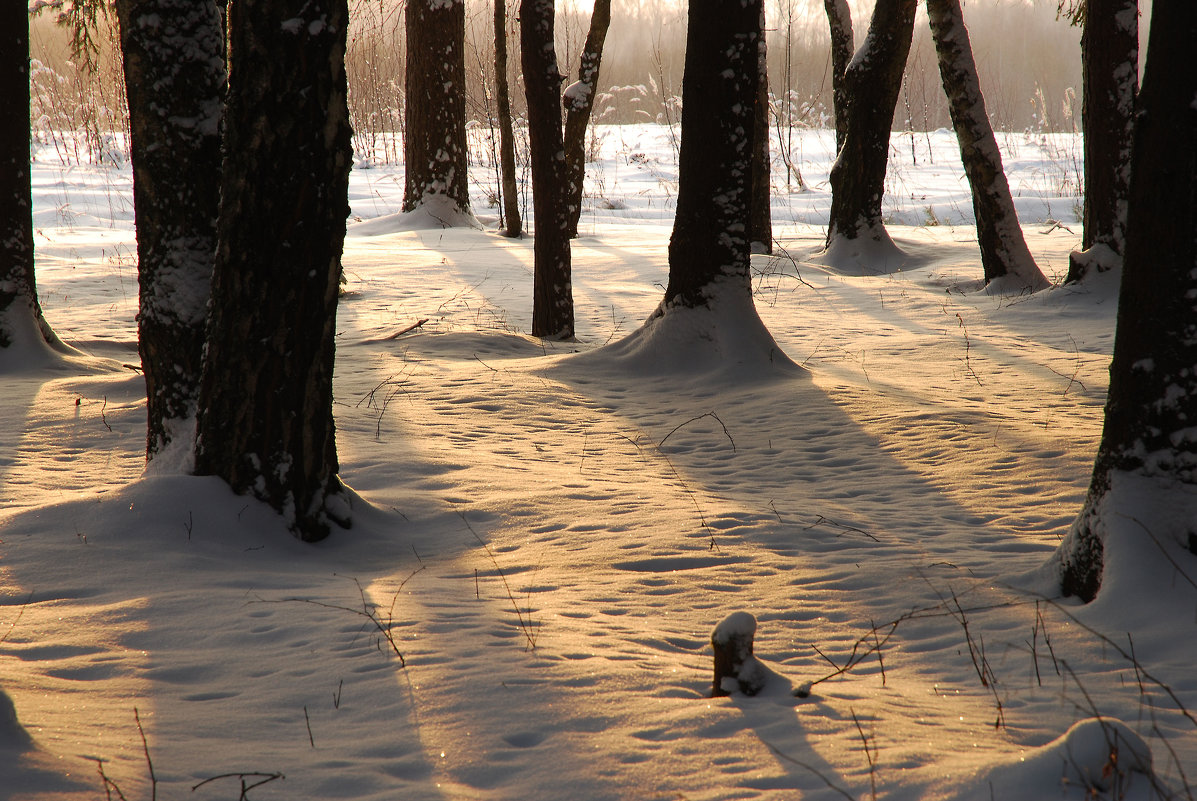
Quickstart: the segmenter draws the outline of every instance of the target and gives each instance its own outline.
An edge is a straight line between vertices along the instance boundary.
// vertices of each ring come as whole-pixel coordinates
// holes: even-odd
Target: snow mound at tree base
[[[965,782],[941,801],[962,801],[985,798],[1026,799],[1044,798],[1043,788],[1058,787],[1049,797],[1056,799],[1117,799],[1127,801],[1160,797],[1153,788],[1151,752],[1144,740],[1124,723],[1114,718],[1088,718],[1075,723],[1063,735],[1041,747],[1029,750],[1015,762],[999,764],[980,771],[973,782]]]
[[[450,228],[471,228],[481,230],[483,226],[470,211],[460,209],[454,200],[442,195],[433,195],[424,199],[422,203],[413,210],[386,215],[355,224],[349,227],[347,234],[357,236],[375,236],[408,231],[435,230]]]
[[[718,377],[742,382],[793,377],[807,373],[781,350],[757,313],[750,295],[730,280],[717,283],[708,292],[708,305],[699,307],[661,304],[641,327],[623,339],[606,346],[568,358],[562,365],[584,368],[588,371],[616,372],[652,377],[664,375]]]
[[[847,276],[861,276],[884,275],[898,272],[912,265],[915,260],[896,245],[884,229],[880,228],[853,239],[834,235],[825,248],[809,257],[806,261],[823,266],[830,271]]]

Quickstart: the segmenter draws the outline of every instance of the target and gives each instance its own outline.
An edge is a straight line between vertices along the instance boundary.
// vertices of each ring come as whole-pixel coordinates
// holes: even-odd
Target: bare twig
[[[144,753],[151,782],[151,801],[156,801],[156,797],[157,781],[153,765],[148,747],[147,739],[141,723],[138,709],[134,706],[134,713],[136,725],[142,741]]]
[[[528,650],[535,650],[537,637],[539,632],[539,623],[533,624],[530,608],[527,617],[516,599],[504,572],[498,563],[493,551],[471,525],[463,512],[457,511],[458,515],[463,521],[467,529],[484,549],[491,561],[504,586],[505,590],[517,616],[518,624],[527,642]]]
[[[691,418],[676,426],[661,440],[657,444],[657,448],[661,449],[669,438],[680,429],[689,424],[707,417],[711,417],[719,423],[732,446],[734,452],[736,452],[736,445],[725,424],[714,411],[711,411]]]

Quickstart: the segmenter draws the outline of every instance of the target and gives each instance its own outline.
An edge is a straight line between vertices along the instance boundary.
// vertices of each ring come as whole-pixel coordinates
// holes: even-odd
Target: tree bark
[[[554,43],[555,0],[522,0],[520,10],[522,64],[527,98],[535,228],[534,255],[534,285],[532,331],[533,336],[567,339],[574,335],[574,313],[571,280],[571,261],[566,171],[561,114],[560,86],[563,79],[558,69]]]
[[[1084,145],[1084,197],[1082,251],[1071,253],[1066,283],[1080,280],[1092,270],[1106,270],[1121,258],[1125,250],[1125,231],[1134,125],[1135,101],[1138,89],[1138,0],[1087,0],[1083,16],[1081,41],[1083,84],[1082,122]]]
[[[586,135],[595,100],[604,45],[611,18],[611,0],[595,0],[588,35],[580,57],[578,79],[565,90],[564,95],[566,118],[564,132],[565,159],[568,182],[569,234],[571,238],[577,238],[585,176]]]
[[[754,101],[754,128],[752,161],[751,209],[750,213],[749,236],[752,252],[769,254],[773,253],[773,243],[771,219],[771,168],[769,126],[769,93],[764,8],[762,3],[758,59],[758,83]]]
[[[335,317],[348,204],[347,191],[351,152],[344,60],[348,14],[346,0],[307,0],[300,9],[286,0],[234,0],[230,8],[230,66],[221,203],[207,347],[199,400],[196,473],[222,477],[238,493],[250,493],[281,512],[298,538],[313,541],[328,535],[330,522],[349,525],[347,497],[339,479],[332,410]]]
[[[827,241],[829,245],[837,238],[853,240],[864,237],[888,241],[882,222],[882,203],[891,129],[903,72],[911,44],[917,0],[877,0],[866,39],[844,73],[845,117],[846,130],[843,144],[831,171],[832,201]]]
[[[833,107],[836,135],[836,151],[842,150],[847,130],[847,108],[849,101],[845,75],[853,57],[854,41],[851,13],[847,0],[824,0],[824,5],[830,28],[833,95]]]
[[[177,436],[185,436],[190,451],[194,433],[181,427],[194,424],[201,371],[206,317],[216,245],[216,224],[220,195],[220,137],[226,79],[224,26],[214,0],[116,0],[129,109],[140,288],[139,345],[147,392],[147,459],[151,460]]]
[[[514,134],[512,119],[508,73],[507,27],[506,0],[494,0],[496,100],[500,142],[500,164],[504,235],[512,238],[521,236],[523,229],[519,200],[516,172]]]
[[[6,349],[22,342],[39,342],[61,348],[61,343],[44,319],[36,291],[30,160],[31,155],[30,110],[29,37],[27,4],[9,2],[0,13],[0,227],[0,349]]]
[[[1164,487],[1197,486],[1197,438],[1193,433],[1194,400],[1197,396],[1197,226],[1197,72],[1192,69],[1192,48],[1197,39],[1197,6],[1188,0],[1156,0],[1153,8],[1147,60],[1134,139],[1124,262],[1116,332],[1103,432],[1084,508],[1057,552],[1062,592],[1088,601],[1095,598],[1101,585],[1105,559],[1106,519],[1112,514],[1104,503],[1118,473],[1144,476]],[[1190,531],[1154,531],[1160,542],[1183,541]],[[1192,517],[1176,516],[1179,526],[1191,525]]]
[[[1013,289],[1039,290],[1050,285],[1037,266],[1026,244],[1013,202],[998,146],[986,112],[970,41],[959,0],[927,0],[928,16],[937,53],[942,82],[949,101],[949,109],[960,147],[962,162],[970,185],[985,283],[1001,278]]]
[[[747,292],[751,292],[748,230],[751,201],[752,149],[755,124],[754,104],[759,76],[759,40],[761,32],[761,0],[690,0],[686,57],[683,80],[682,139],[679,157],[679,187],[674,227],[669,245],[669,281],[662,306],[698,307],[708,304],[708,291],[716,281],[728,279]]]
[[[405,123],[405,190],[402,211],[409,212],[426,204],[447,201],[451,215],[473,215],[470,211],[465,123],[465,69],[464,54],[465,0],[409,0],[406,10]],[[444,219],[445,224],[457,224],[457,220]]]

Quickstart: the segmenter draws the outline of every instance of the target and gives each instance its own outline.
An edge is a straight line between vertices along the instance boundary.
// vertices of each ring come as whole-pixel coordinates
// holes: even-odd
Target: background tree
[[[503,219],[504,235],[517,238],[522,234],[523,226],[520,212],[515,159],[515,149],[508,75],[507,28],[506,0],[494,0],[494,15],[496,102],[499,130],[501,187],[503,206]]]
[[[405,164],[405,190],[402,210],[407,213],[428,204],[428,211],[447,225],[455,225],[474,218],[470,209],[467,165],[465,56],[464,52],[465,18],[465,0],[409,0],[406,7],[405,126],[404,150]]]
[[[1144,540],[1130,547],[1151,552],[1157,545],[1146,539],[1149,534],[1163,547],[1193,547],[1193,521],[1197,511],[1197,438],[1193,434],[1193,418],[1197,396],[1197,211],[1197,72],[1192,65],[1192,48],[1197,39],[1197,5],[1188,0],[1155,0],[1134,145],[1123,271],[1103,433],[1084,507],[1056,554],[1063,593],[1091,601],[1100,589],[1112,530],[1119,522],[1119,510],[1133,516],[1138,510],[1118,507],[1117,485],[1140,478],[1152,489],[1169,492],[1174,531],[1121,527]]]
[[[37,343],[63,347],[44,318],[36,293],[34,242],[32,216],[30,159],[31,153],[30,116],[29,17],[26,2],[9,2],[0,12],[0,350],[19,344]]]
[[[845,82],[846,73],[854,52],[854,38],[851,13],[847,0],[824,0],[824,5],[829,24],[830,33],[833,93],[833,107],[836,135],[836,153],[842,148],[846,134],[848,97]]]
[[[883,226],[881,209],[891,130],[903,72],[912,41],[917,0],[877,0],[866,38],[844,74],[844,114],[845,132],[844,141],[830,174],[832,200],[827,241],[829,247],[838,239],[852,240],[863,238],[890,242]]]
[[[520,8],[521,52],[528,111],[528,129],[533,191],[533,207],[535,224],[532,335],[565,339],[574,335],[574,319],[569,232],[570,213],[561,116],[560,86],[563,79],[558,67],[554,42],[555,0],[522,0]]]
[[[697,307],[707,305],[716,284],[725,281],[748,295],[751,291],[748,227],[751,199],[751,168],[762,14],[760,0],[691,0],[688,19],[682,110],[682,138],[679,156],[679,187],[674,225],[669,245],[669,279],[659,316],[671,306]]]
[[[1082,26],[1082,122],[1084,146],[1084,196],[1082,250],[1071,254],[1066,282],[1081,280],[1091,269],[1104,270],[1119,262],[1125,250],[1126,202],[1129,192],[1136,97],[1138,90],[1138,0],[1079,0],[1069,13],[1074,22]]]
[[[193,447],[194,430],[183,431],[182,425],[193,426],[200,381],[207,309],[216,244],[216,224],[220,194],[220,128],[226,80],[224,28],[215,0],[116,0],[129,110],[138,255],[139,295],[138,338],[147,392],[148,429],[146,458],[151,459],[177,436],[185,437],[188,450]]]
[[[564,132],[565,163],[568,182],[569,237],[576,238],[578,231],[585,174],[586,134],[595,100],[604,45],[611,18],[611,0],[595,0],[588,33],[581,55],[577,80],[566,89],[563,95],[566,116]]]
[[[760,26],[762,34],[759,38],[757,88],[754,100],[754,132],[752,150],[752,176],[749,236],[752,252],[771,254],[773,250],[773,243],[771,219],[771,167],[769,123],[770,118],[766,39],[763,33],[766,29],[764,8],[762,3]]]
[[[985,283],[1001,278],[1006,288],[1038,290],[1050,285],[1036,264],[1027,246],[1019,223],[998,147],[986,110],[970,42],[959,0],[927,0],[927,10],[944,88],[949,101],[949,109],[959,144],[963,166],[970,185]]]
[[[348,15],[346,0],[308,0],[299,7],[287,0],[235,0],[229,8],[230,65],[221,202],[207,346],[199,402],[196,473],[222,477],[237,493],[249,493],[280,510],[298,537],[311,541],[326,537],[331,522],[349,525],[345,490],[339,479],[332,410],[335,316],[341,269],[351,154],[344,61]]]

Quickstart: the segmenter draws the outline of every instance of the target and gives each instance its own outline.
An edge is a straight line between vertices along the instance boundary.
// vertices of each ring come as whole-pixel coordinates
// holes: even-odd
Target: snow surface
[[[252,799],[925,799],[1152,799],[1197,777],[1194,650],[1197,569],[1184,549],[1117,553],[1106,591],[1089,608],[1056,598],[1043,567],[1080,508],[1100,430],[1117,290],[1113,272],[1022,298],[983,293],[974,232],[960,223],[972,212],[950,132],[895,136],[886,223],[908,262],[875,275],[845,275],[807,260],[823,243],[832,132],[806,131],[799,151],[810,192],[774,197],[778,255],[752,257],[756,323],[734,299],[625,340],[659,307],[677,179],[668,130],[647,126],[602,129],[603,158],[594,168],[573,260],[578,342],[530,338],[532,241],[464,228],[350,234],[338,328],[336,408],[342,476],[354,490],[354,527],[313,546],[294,541],[276,515],[209,478],[143,473],[144,409],[135,342],[136,269],[128,168],[57,167],[39,158],[34,171],[41,299],[56,330],[91,359],[5,371],[0,418],[0,684],[32,746],[0,702],[0,799],[106,798],[99,769],[131,800],[157,798],[236,799],[243,779]],[[1002,142],[1030,248],[1049,276],[1061,277],[1079,240],[1075,190],[1057,156],[1080,148],[1070,137],[1015,135]],[[755,655],[776,680],[762,696],[710,699],[712,627],[737,610],[756,617]],[[402,172],[382,164],[351,176],[353,214],[369,221],[400,208]],[[1170,499],[1123,480],[1115,489],[1143,507],[1127,527],[1169,514]]]

